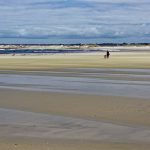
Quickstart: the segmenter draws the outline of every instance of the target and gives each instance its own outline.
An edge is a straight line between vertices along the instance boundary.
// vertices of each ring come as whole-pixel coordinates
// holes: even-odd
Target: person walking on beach
[[[105,60],[107,58],[108,59],[110,55],[110,53],[107,49],[106,54],[107,55],[104,55]]]
[[[108,59],[110,55],[110,52],[107,50],[106,55]]]

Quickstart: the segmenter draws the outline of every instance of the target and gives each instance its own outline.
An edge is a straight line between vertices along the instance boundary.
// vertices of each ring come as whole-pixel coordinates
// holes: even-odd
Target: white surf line
[[[144,127],[140,126],[138,127],[127,125],[121,125],[112,123],[108,123],[100,121],[95,121],[61,116],[51,115],[39,113],[26,112],[22,111],[4,109],[0,108],[0,137],[6,136],[17,137],[32,137],[39,138],[60,139],[83,140],[101,141],[108,142],[142,143],[150,143],[150,128],[148,127]]]
[[[134,81],[114,80],[110,80],[98,78],[91,78],[71,77],[63,77],[45,76],[25,75],[20,75],[0,74],[0,86],[3,87],[13,87],[14,89],[20,87],[20,89],[22,88],[31,90],[31,89],[39,91],[39,90],[44,91],[55,91],[70,92],[79,93],[94,94],[98,95],[121,96],[133,97],[150,99],[150,81]]]

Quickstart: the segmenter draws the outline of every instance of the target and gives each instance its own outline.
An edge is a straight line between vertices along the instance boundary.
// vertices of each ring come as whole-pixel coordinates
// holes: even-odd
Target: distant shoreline
[[[108,50],[111,52],[150,52],[150,45],[137,45],[139,46],[133,45],[128,45],[124,46],[122,45],[114,46],[110,46],[94,45],[87,44],[83,45],[0,45],[0,54],[51,54],[75,53],[94,53],[105,52]]]
[[[150,44],[148,43],[140,44],[142,43],[134,44],[136,43],[132,44],[128,44],[124,43],[120,44],[114,44],[110,43],[110,44],[105,43],[103,44],[0,44],[0,48],[1,50],[6,49],[68,49],[66,50],[70,49],[74,49],[78,50],[76,49],[87,50],[92,50],[90,49],[94,50],[105,49],[103,50],[108,49],[118,49],[116,50],[121,49],[121,50],[124,49],[138,49],[136,50],[143,49],[147,49],[145,50],[149,49],[150,51]]]

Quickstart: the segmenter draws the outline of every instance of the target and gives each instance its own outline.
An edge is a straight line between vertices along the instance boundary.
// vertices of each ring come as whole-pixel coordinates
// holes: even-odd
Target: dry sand
[[[109,60],[104,59],[103,55],[106,53],[97,53],[77,54],[62,54],[42,55],[44,56],[39,55],[35,56],[30,55],[24,56],[4,56],[0,56],[0,69],[3,70],[47,70],[61,68],[98,68],[146,68],[150,68],[150,53],[148,52],[112,52]]]

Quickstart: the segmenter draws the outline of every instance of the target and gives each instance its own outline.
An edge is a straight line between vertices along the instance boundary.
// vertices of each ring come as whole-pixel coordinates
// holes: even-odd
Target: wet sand
[[[7,137],[17,139],[18,137],[22,138],[22,137],[34,139],[45,139],[48,144],[44,146],[48,148],[49,142],[52,142],[53,140],[57,141],[64,141],[66,145],[65,139],[67,143],[72,142],[75,146],[77,148],[76,144],[82,144],[79,146],[85,145],[89,142],[90,147],[94,146],[96,149],[105,146],[109,147],[110,145],[114,146],[120,145],[120,148],[125,146],[133,146],[137,147],[137,145],[141,144],[140,147],[145,144],[145,147],[149,148],[148,144],[150,143],[150,128],[146,127],[139,126],[139,127],[128,125],[122,125],[111,123],[82,119],[46,114],[35,113],[19,111],[14,110],[0,109],[0,120],[2,121],[0,124],[0,131],[1,129],[0,135],[3,139],[7,139]],[[15,144],[13,145],[17,147],[19,145],[17,140]],[[58,143],[57,148],[59,147],[59,142]],[[122,146],[121,143],[125,143]]]
[[[0,122],[1,131],[0,136],[22,137],[26,137],[54,139],[62,140],[61,139],[89,141],[110,142],[123,143],[150,143],[150,128],[142,126],[123,125],[119,124],[109,123],[102,121],[98,121],[82,119],[77,118],[54,115],[37,113],[28,112],[6,109],[0,109],[0,116],[1,124]]]
[[[131,55],[128,57],[126,52],[120,56],[116,55],[104,65],[104,60],[101,56],[102,64],[98,62],[99,56],[92,55],[82,56],[78,59],[78,55],[69,57],[60,55],[58,56],[49,56],[44,61],[44,57],[31,56],[31,58],[22,58],[17,56],[9,59],[8,56],[0,60],[1,67],[0,76],[0,148],[5,149],[32,149],[57,149],[82,149],[125,150],[135,149],[138,150],[146,150],[150,149],[150,123],[149,119],[150,109],[150,86],[149,53],[135,56]],[[129,64],[125,64],[125,60],[129,60]],[[99,63],[102,68],[96,68]],[[79,62],[75,63],[76,60],[80,60]],[[69,66],[72,66],[71,61],[74,65],[70,68]],[[56,62],[58,58],[60,62]],[[24,65],[26,61],[28,65]],[[9,60],[7,64],[5,63]]]
[[[0,86],[1,88],[5,88],[20,89],[30,91],[48,91],[53,92],[51,91],[70,93],[76,93],[89,94],[102,95],[117,96],[121,96],[132,97],[150,99],[149,86],[150,88],[150,82],[146,81],[132,81],[116,80],[96,78],[85,78],[77,77],[79,78],[73,77],[65,77],[45,76],[18,75],[14,75],[2,74],[4,75],[0,75],[0,81],[1,85]]]
[[[67,116],[69,116],[89,119],[109,121],[114,122],[118,122],[127,124],[129,123],[149,126],[150,124],[149,116],[150,110],[149,111],[150,102],[149,100],[133,98],[120,97],[108,96],[84,95],[80,94],[69,94],[49,92],[35,92],[21,91],[15,90],[1,89],[0,92],[0,104],[1,108],[14,109],[32,112],[38,112],[52,114]]]
[[[150,145],[144,144],[129,144],[115,143],[93,142],[89,141],[85,142],[78,141],[64,140],[49,140],[51,141],[41,139],[29,138],[8,138],[4,138],[4,139],[0,141],[0,145],[1,149],[10,150],[48,150],[86,150],[149,150],[150,146]]]
[[[50,148],[59,149],[108,149],[123,149],[150,149],[150,132],[149,111],[150,101],[148,100],[137,99],[121,97],[88,95],[55,93],[39,92],[33,92],[1,89],[0,92],[1,97],[0,100],[0,106],[4,109],[0,109],[0,148],[9,148],[11,147],[24,149],[27,148],[31,149],[41,148],[46,149]]]

